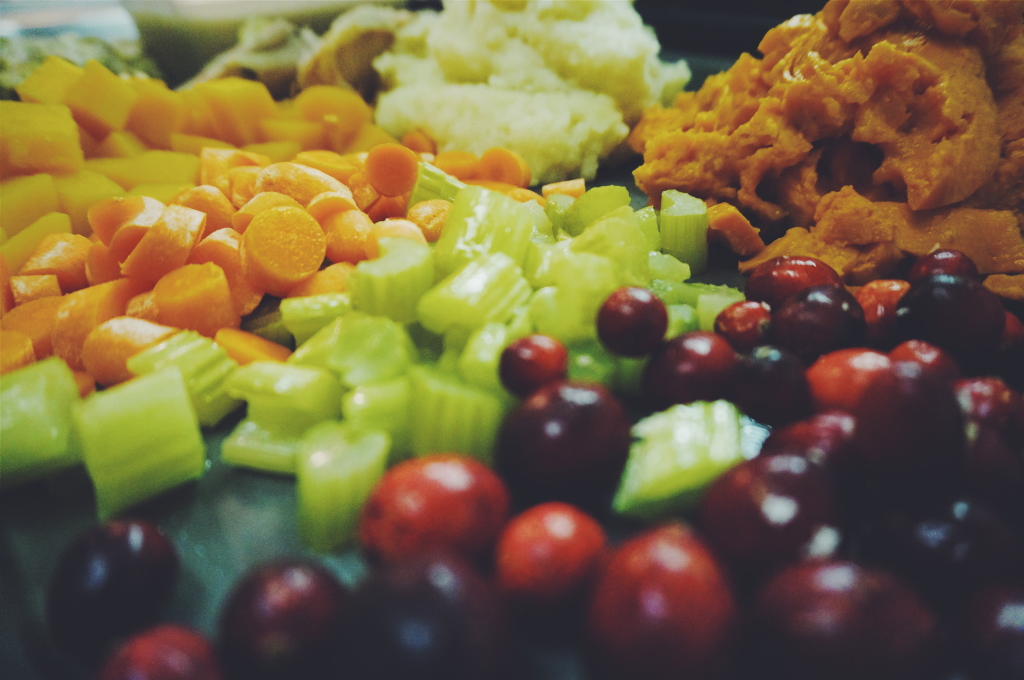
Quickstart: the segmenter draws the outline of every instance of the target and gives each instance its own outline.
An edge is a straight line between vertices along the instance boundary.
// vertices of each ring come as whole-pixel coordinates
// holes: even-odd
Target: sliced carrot
[[[41,275],[52,274],[56,276],[61,290],[66,293],[86,287],[88,283],[85,267],[87,256],[92,244],[88,238],[82,235],[63,233],[55,233],[44,236],[34,252],[18,272],[22,275]]]
[[[307,212],[322,225],[327,218],[335,214],[358,208],[348,187],[343,187],[343,191],[325,192],[314,197],[306,207]]]
[[[72,369],[82,369],[81,356],[82,347],[86,338],[91,330],[108,319],[124,315],[128,301],[133,297],[146,289],[146,285],[132,279],[120,279],[82,289],[68,294],[59,299],[61,303],[57,309],[51,332],[53,353],[65,360]]]
[[[514,200],[522,203],[531,201],[535,201],[542,207],[546,205],[546,199],[541,195],[527,188],[515,187],[514,186],[506,192],[506,195]]]
[[[51,333],[56,319],[57,311],[64,302],[64,296],[58,297],[46,297],[31,301],[10,310],[0,320],[0,329],[4,330],[19,331],[29,336],[32,340],[35,355],[37,359],[42,359],[53,355],[53,344],[51,338]]]
[[[366,242],[374,223],[366,214],[359,210],[351,210],[333,215],[325,220],[323,226],[327,241],[326,252],[328,259],[332,262],[337,263],[346,262],[354,264],[367,259]]]
[[[378,191],[370,184],[365,170],[359,170],[349,178],[348,186],[352,193],[354,201],[360,210],[365,211],[381,196]]]
[[[96,391],[96,382],[90,374],[84,370],[73,370],[72,373],[79,391],[80,398],[84,398]]]
[[[351,155],[343,156],[333,151],[327,150],[307,150],[299,153],[292,159],[295,163],[316,169],[346,184],[353,173],[363,168],[363,163]]]
[[[230,169],[227,174],[226,188],[221,187],[225,194],[229,196],[232,204],[237,208],[241,208],[258,193],[255,187],[257,178],[262,169],[261,167],[245,166]]]
[[[576,178],[547,184],[541,187],[542,196],[546,198],[553,194],[561,194],[570,196],[574,198],[579,198],[586,190],[585,180],[582,178]]]
[[[242,270],[240,250],[242,235],[232,229],[221,229],[207,236],[191,251],[188,261],[189,264],[200,264],[211,262],[221,267],[226,277],[239,314],[243,316],[252,312],[259,304],[262,299],[262,293],[253,287]]]
[[[401,138],[401,143],[415,152],[419,154],[427,153],[432,155],[436,155],[437,151],[436,141],[421,129],[416,129],[408,132]]]
[[[407,212],[406,218],[418,226],[423,234],[427,242],[433,242],[438,239],[451,211],[452,204],[448,201],[441,199],[432,199],[422,201],[410,207]]]
[[[349,277],[356,267],[352,264],[347,262],[339,262],[318,271],[312,276],[299,284],[288,293],[287,297],[301,297],[329,293],[338,293],[347,291]]]
[[[0,255],[0,318],[15,306],[13,295],[10,285],[11,274],[7,265],[6,258]]]
[[[221,190],[211,185],[201,185],[186,190],[173,200],[172,204],[179,205],[197,210],[206,214],[207,218],[204,235],[208,235],[214,231],[224,228],[232,227],[232,217],[236,210],[234,206]]]
[[[107,246],[98,241],[91,244],[86,260],[86,277],[90,285],[95,285],[120,278],[120,263],[111,255]]]
[[[127,369],[127,360],[139,352],[179,331],[180,329],[129,316],[118,316],[103,322],[90,331],[84,342],[81,353],[82,364],[95,382],[105,387],[123,382],[133,377],[132,372]]]
[[[19,275],[11,277],[10,282],[11,289],[14,297],[15,305],[20,305],[39,298],[62,295],[57,276],[53,274],[41,274],[37,275]]]
[[[528,165],[521,155],[512,150],[500,147],[492,147],[484,152],[480,157],[479,166],[479,178],[503,182],[522,188],[526,188],[530,186],[532,174]]]
[[[409,193],[394,197],[388,196],[382,196],[366,209],[367,215],[375,222],[379,222],[386,219],[397,218],[403,218],[406,212]]]
[[[480,158],[474,153],[463,151],[444,151],[436,154],[433,165],[448,174],[453,176],[462,181],[477,179],[481,177],[480,168]]]
[[[248,166],[259,167],[264,167],[270,164],[270,159],[264,155],[235,149],[229,149],[206,147],[200,153],[200,184],[218,186],[217,181],[229,172],[232,168]]]
[[[123,276],[130,277],[152,284],[169,272],[185,264],[191,251],[199,240],[206,223],[206,214],[183,206],[172,205],[167,207],[161,217],[148,231],[136,247],[124,261],[121,270]]]
[[[340,181],[323,172],[307,166],[292,162],[283,162],[269,165],[260,172],[256,180],[255,187],[256,192],[269,191],[276,191],[290,196],[303,206],[307,205],[317,195],[325,192],[342,191],[344,186]]]
[[[398,196],[411,191],[416,181],[419,165],[419,157],[416,152],[400,144],[380,144],[369,150],[366,161],[366,172],[369,183],[383,196]]]
[[[238,329],[230,328],[221,328],[214,337],[214,342],[224,348],[228,355],[240,365],[244,365],[256,361],[274,361],[283,362],[292,354],[291,350],[284,346],[252,333]]]
[[[159,316],[154,293],[150,290],[138,294],[130,299],[126,305],[125,311],[124,315],[156,322]]]
[[[366,240],[366,251],[368,259],[376,259],[379,255],[379,242],[381,238],[394,237],[408,238],[425,244],[426,240],[423,233],[415,223],[405,219],[388,219],[375,223],[369,233]]]
[[[295,286],[318,271],[326,253],[326,238],[323,230],[317,221],[302,209],[287,207],[278,207],[264,211],[255,216],[243,236],[241,246],[241,261],[243,272],[255,289],[283,298]]]
[[[282,193],[271,191],[256,194],[233,215],[231,221],[231,227],[240,234],[244,232],[255,215],[264,210],[275,207],[288,207],[303,208],[296,200]]]
[[[224,271],[214,263],[187,264],[168,273],[158,281],[153,290],[159,323],[196,331],[205,336],[212,338],[219,329],[226,327],[238,328],[240,318]]]
[[[16,330],[0,330],[0,374],[4,374],[35,362],[36,358],[32,338],[24,332]]]
[[[94,234],[105,244],[109,246],[115,233],[126,225],[134,225],[151,226],[160,216],[165,206],[155,199],[145,196],[119,196],[104,199],[92,205],[87,212],[87,219]]]
[[[370,122],[373,116],[372,110],[369,106],[355,90],[327,85],[315,85],[304,89],[294,98],[295,109],[301,117],[307,120],[319,122],[326,120],[335,120],[340,125],[344,125],[354,133],[363,125]]]

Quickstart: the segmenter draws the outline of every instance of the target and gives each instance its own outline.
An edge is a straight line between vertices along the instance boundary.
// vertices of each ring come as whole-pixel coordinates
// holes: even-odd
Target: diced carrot
[[[416,224],[423,233],[427,242],[433,242],[438,239],[451,211],[452,204],[448,201],[441,199],[430,199],[416,204],[409,208],[405,218]]]
[[[150,290],[139,294],[131,298],[126,305],[125,311],[124,315],[156,322],[159,316],[154,293]]]
[[[0,318],[15,306],[12,291],[10,287],[10,282],[11,274],[7,265],[6,258],[0,255]]]
[[[160,216],[165,206],[155,199],[144,196],[118,196],[101,200],[90,207],[87,213],[87,220],[94,234],[105,244],[109,246],[115,233],[126,225],[151,226]]]
[[[128,316],[118,316],[103,322],[90,331],[84,342],[81,353],[82,364],[95,382],[105,387],[123,382],[133,377],[132,372],[127,369],[127,360],[139,352],[179,331],[179,329],[145,320]]]
[[[416,152],[400,144],[381,144],[369,150],[366,161],[366,172],[369,183],[382,195],[392,197],[401,195],[411,191],[416,181],[419,164],[419,158]]]
[[[32,340],[35,355],[37,359],[42,359],[53,355],[53,344],[51,338],[51,332],[53,328],[58,308],[62,305],[65,296],[40,298],[15,307],[6,313],[0,321],[0,329],[4,330],[19,331],[29,336]]]
[[[188,261],[189,264],[199,264],[211,262],[221,267],[225,274],[239,314],[243,316],[253,311],[259,304],[262,299],[262,293],[255,289],[244,274],[241,264],[240,247],[243,236],[232,229],[221,229],[207,236],[191,251]]]
[[[307,205],[316,195],[326,192],[343,190],[344,186],[341,182],[327,174],[313,168],[293,162],[283,162],[269,165],[260,172],[256,180],[255,187],[255,192],[270,191],[276,191],[290,196],[303,206]]]
[[[508,183],[518,187],[525,188],[530,186],[532,175],[528,165],[521,155],[512,150],[500,147],[491,147],[480,156],[479,167],[480,178]]]
[[[415,152],[419,154],[428,153],[432,155],[436,155],[437,151],[436,141],[421,129],[417,129],[407,132],[402,138],[401,143]]]
[[[325,173],[345,184],[348,184],[349,179],[353,173],[363,168],[363,163],[358,161],[353,156],[343,156],[333,151],[317,149],[302,151],[292,159],[295,163],[313,168]]]
[[[416,224],[406,219],[387,219],[374,224],[366,240],[366,251],[368,259],[376,259],[379,255],[379,242],[381,238],[394,237],[408,238],[425,244],[426,240],[422,232]]]
[[[340,262],[329,266],[318,271],[312,276],[299,284],[288,293],[287,297],[298,297],[309,296],[327,293],[338,293],[347,291],[347,280],[356,267],[352,264],[347,262]]]
[[[329,145],[338,152],[347,153],[368,151],[379,144],[390,143],[398,144],[399,140],[391,135],[378,125],[370,123],[361,126],[353,138],[346,140],[340,137],[332,135],[332,130],[330,124],[325,124]]]
[[[227,188],[225,192],[229,197],[233,205],[237,208],[241,208],[258,193],[256,189],[256,180],[262,168],[253,166],[245,166],[233,168],[227,172]]]
[[[57,276],[53,274],[37,274],[35,275],[19,275],[11,277],[10,284],[16,305],[21,305],[32,300],[45,297],[62,295]]]
[[[546,199],[541,195],[527,188],[513,187],[506,192],[507,196],[521,203],[532,201],[536,201],[542,207],[546,205]]]
[[[403,195],[394,197],[386,196],[381,196],[370,206],[366,210],[367,215],[375,222],[379,222],[386,219],[397,218],[403,218],[406,212],[409,193]]]
[[[231,221],[231,227],[240,234],[244,232],[255,215],[264,210],[275,207],[288,207],[303,208],[300,204],[290,196],[275,191],[259,192],[254,196],[233,215]]]
[[[220,229],[232,227],[232,217],[236,209],[220,189],[211,185],[201,185],[186,190],[179,195],[172,203],[197,210],[206,214],[207,218],[204,236]]]
[[[325,192],[314,197],[306,207],[307,212],[322,225],[332,215],[358,208],[348,187],[343,187],[343,191]]]
[[[270,159],[263,155],[234,149],[207,147],[200,152],[200,185],[217,185],[217,179],[228,173],[233,168],[247,166],[264,167],[270,164]]]
[[[365,170],[359,170],[351,175],[349,179],[348,186],[352,193],[354,201],[360,210],[366,211],[380,196],[379,192],[370,184]]]
[[[585,180],[582,178],[576,178],[547,184],[541,187],[542,196],[546,198],[553,194],[563,194],[574,198],[578,198],[586,192]]]
[[[81,352],[86,338],[91,330],[108,319],[124,315],[128,301],[147,287],[134,279],[119,279],[113,281],[82,289],[58,298],[61,302],[56,311],[51,332],[53,353],[65,360],[72,369],[82,369]]]
[[[196,331],[205,336],[212,338],[219,329],[226,327],[237,328],[240,323],[240,316],[236,308],[225,273],[219,266],[211,262],[200,264],[187,264],[168,273],[158,281],[153,290],[159,323]]]
[[[93,242],[86,257],[86,276],[90,286],[121,278],[120,264],[110,253],[108,247],[101,242]]]
[[[359,210],[351,210],[333,215],[326,219],[323,225],[327,240],[326,253],[329,260],[335,263],[345,262],[354,263],[367,259],[366,244],[367,238],[374,225],[373,221],[366,214]]]
[[[480,166],[480,158],[471,152],[461,151],[444,151],[436,154],[433,165],[448,174],[453,176],[462,181],[477,179],[481,177]]]
[[[274,361],[283,362],[292,354],[291,350],[284,346],[252,333],[238,329],[230,328],[221,328],[214,337],[214,342],[224,348],[228,355],[240,365],[244,365],[256,361]]]
[[[78,389],[80,397],[84,398],[96,391],[96,382],[88,372],[84,370],[73,370],[72,373]]]
[[[372,110],[355,90],[328,85],[315,85],[304,89],[294,98],[294,106],[299,115],[306,120],[321,122],[331,116],[355,130],[372,120],[373,114]]]
[[[323,230],[317,221],[302,209],[287,207],[278,207],[264,211],[255,216],[243,236],[241,247],[241,262],[243,271],[255,289],[283,298],[295,286],[318,271],[326,254],[326,238]]]
[[[185,264],[191,251],[200,239],[207,219],[204,213],[182,206],[173,205],[167,207],[161,217],[150,229],[124,262],[121,269],[123,276],[130,277],[152,284],[169,272]]]
[[[32,338],[24,332],[16,330],[0,330],[0,374],[4,374],[35,362],[36,358]]]
[[[65,293],[80,289],[88,285],[85,267],[87,256],[92,244],[87,237],[75,234],[57,233],[44,236],[31,257],[20,269],[19,275],[42,275],[51,274],[56,275],[61,290]]]

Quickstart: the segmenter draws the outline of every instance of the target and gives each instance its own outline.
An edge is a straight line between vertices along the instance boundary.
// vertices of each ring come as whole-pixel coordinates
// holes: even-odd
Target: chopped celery
[[[684,291],[685,283],[656,278],[653,278],[650,284],[649,289],[663,301],[666,305],[679,304],[690,304]],[[696,297],[693,297],[692,305],[695,305]]]
[[[523,266],[535,227],[535,220],[547,217],[502,194],[479,186],[469,186],[460,191],[454,202],[446,224],[435,246],[435,264],[441,277],[447,276],[482,256],[504,253],[518,266]]]
[[[647,240],[637,224],[632,209],[625,205],[596,220],[582,233],[571,241],[570,251],[575,253],[587,252],[605,256],[619,264],[622,273],[621,285],[647,286],[650,282],[649,251]]]
[[[438,168],[428,163],[421,161],[418,168],[416,181],[407,201],[410,207],[424,200],[442,199],[450,202],[454,200],[460,189],[466,186],[463,182],[445,173]]]
[[[698,297],[696,308],[699,326],[700,330],[710,331],[714,329],[714,322],[720,312],[727,307],[735,302],[744,300],[745,296],[741,291],[734,289],[730,289],[702,294]]]
[[[495,252],[472,261],[450,275],[428,291],[420,298],[417,308],[417,317],[424,327],[436,333],[444,333],[453,327],[474,328],[493,321],[504,323],[516,308],[524,304],[529,297],[531,290],[519,267],[509,256],[501,252]]]
[[[381,256],[375,259],[363,261],[357,265],[348,282],[354,308],[373,314],[386,316],[401,323],[408,323],[415,319],[416,302],[434,283],[434,264],[431,248],[427,245],[407,238],[383,238],[380,242]]]
[[[171,366],[176,367],[181,373],[200,424],[206,427],[214,426],[240,406],[240,402],[227,393],[224,386],[226,381],[238,367],[237,362],[230,358],[225,350],[210,339],[192,331],[181,331],[129,358],[127,362],[128,369],[137,376],[149,374]]]
[[[429,362],[436,361],[440,356],[444,349],[443,342],[443,336],[432,332],[424,328],[419,322],[414,322],[406,325],[406,329],[418,352],[419,361],[424,362]]]
[[[679,282],[672,286],[673,294],[671,302],[666,300],[666,304],[686,304],[696,308],[699,297],[706,294],[719,294],[743,297],[743,293],[739,289],[724,285],[693,282]]]
[[[3,375],[0,381],[0,486],[8,486],[46,475],[77,464],[82,461],[72,416],[73,406],[80,401],[79,390],[72,371],[64,361],[57,357],[49,357]]]
[[[386,469],[390,445],[388,434],[375,430],[361,430],[339,422],[325,422],[313,427],[303,436],[296,462],[296,486],[299,533],[304,544],[313,550],[326,552],[345,546],[352,540],[363,504]]]
[[[584,194],[574,201],[565,214],[562,227],[564,231],[573,236],[577,236],[598,219],[618,208],[631,205],[631,198],[627,187],[614,185],[589,188]]]
[[[306,366],[269,361],[256,361],[241,367],[230,377],[225,386],[229,394],[248,403],[247,418],[272,433],[287,437],[299,437],[309,427],[321,421],[339,417],[343,390],[337,376],[327,370]]]
[[[555,241],[555,232],[550,219],[547,215],[544,208],[534,200],[520,203],[520,209],[523,214],[528,217],[532,228],[530,237],[532,242],[539,243],[548,243],[553,244]]]
[[[571,238],[554,244],[532,243],[523,268],[524,275],[532,287],[539,288],[556,284],[559,264],[569,251],[573,242]]]
[[[301,445],[301,433],[281,433],[266,429],[258,423],[244,418],[221,442],[221,460],[233,466],[243,467],[276,474],[291,475],[295,473],[296,458]]]
[[[575,201],[575,198],[562,194],[552,194],[547,197],[544,209],[547,216],[552,226],[552,233],[557,235],[560,231],[564,231],[564,223],[566,214]]]
[[[596,340],[592,340],[573,345],[568,348],[568,378],[572,380],[596,383],[611,387],[616,373],[616,358]]]
[[[469,384],[487,389],[500,391],[504,389],[498,371],[501,355],[506,346],[519,336],[515,335],[510,327],[499,323],[489,323],[476,330],[469,338],[458,360],[459,375]]]
[[[264,296],[258,307],[251,313],[242,319],[241,329],[255,334],[292,349],[295,347],[295,339],[289,330],[285,327],[280,309],[280,299],[269,295]]]
[[[392,380],[357,387],[346,393],[342,400],[342,412],[344,421],[358,428],[380,430],[386,432],[391,439],[391,462],[396,463],[411,456],[411,430],[409,420],[411,382],[406,375]]]
[[[294,336],[296,345],[300,345],[322,328],[335,319],[347,313],[351,308],[351,299],[347,293],[328,293],[312,296],[289,298],[282,300],[280,306],[283,324]]]
[[[105,519],[135,504],[202,475],[206,465],[205,447],[200,427],[181,373],[177,368],[170,366],[92,395],[78,404],[73,413],[80,436],[84,462],[95,487],[98,516]]]
[[[532,334],[534,330],[528,304],[525,304],[514,310],[510,319],[506,322],[510,335],[510,341],[519,338]]]
[[[652,279],[657,279],[675,282],[683,282],[688,280],[691,275],[691,271],[690,267],[673,256],[666,253],[653,251],[649,253],[648,261]]]
[[[708,221],[707,216],[707,207],[702,200],[676,190],[667,190],[662,192],[659,221],[662,241],[662,250],[689,264],[694,274],[701,274],[706,270],[708,253],[707,238]]]
[[[674,337],[683,333],[692,331],[699,330],[698,316],[695,308],[689,305],[683,304],[673,304],[667,306],[668,316],[668,324],[665,335],[666,339]]]
[[[652,206],[647,206],[639,210],[635,211],[634,215],[637,223],[647,239],[649,251],[661,251],[661,236],[658,221],[658,214]]]
[[[329,359],[337,343],[343,327],[345,315],[335,319],[319,330],[304,342],[286,359],[286,363],[308,366],[330,370]]]
[[[615,390],[631,397],[637,397],[641,395],[643,373],[647,364],[647,357],[634,358],[630,357],[616,357],[616,368],[613,385]]]
[[[596,337],[596,318],[598,310],[608,296],[621,285],[621,269],[615,262],[606,257],[589,253],[572,253],[563,260],[556,272],[557,285],[536,291],[530,301],[530,314],[537,332],[552,336],[567,344]]]
[[[328,358],[328,365],[340,378],[342,386],[351,387],[387,380],[404,374],[416,359],[416,350],[404,327],[398,323],[386,317],[369,315],[359,312],[352,312],[341,319],[340,330],[333,348]]]

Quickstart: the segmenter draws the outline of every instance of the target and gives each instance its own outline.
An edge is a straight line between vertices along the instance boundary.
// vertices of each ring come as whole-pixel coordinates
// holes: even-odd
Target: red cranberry
[[[921,340],[912,339],[903,342],[892,349],[888,355],[891,361],[908,361],[918,363],[926,370],[942,380],[951,382],[961,377],[961,371],[959,365],[951,355],[934,344]]]
[[[499,376],[504,386],[513,394],[520,397],[525,397],[547,383],[565,379],[568,369],[568,352],[563,344],[550,336],[536,334],[514,340],[503,350],[499,364]]]
[[[980,280],[979,272],[974,262],[966,255],[960,251],[949,249],[937,249],[925,255],[921,256],[915,261],[907,275],[907,281],[913,284],[928,276],[936,274],[944,274],[967,277]]]
[[[755,349],[749,354],[740,357],[733,397],[736,404],[747,416],[765,424],[775,426],[798,420],[811,414],[810,392],[803,364],[798,357],[783,349],[770,346],[763,346]]]
[[[892,336],[895,325],[896,313],[900,299],[911,286],[907,281],[892,279],[879,279],[870,282],[859,288],[854,294],[864,312],[867,329],[867,341],[874,346],[887,346]]]
[[[646,355],[664,338],[668,324],[667,309],[661,299],[645,288],[633,287],[625,287],[615,291],[605,300],[598,312],[597,321],[597,333],[602,344],[612,353],[626,356],[637,357]]]
[[[139,634],[126,641],[105,663],[98,675],[98,680],[220,680],[224,677],[214,649],[208,640],[197,632],[174,625],[162,625]]]
[[[1024,397],[998,377],[980,377],[957,380],[953,385],[963,416],[968,421],[989,426],[1000,432],[1005,432],[1013,435],[1015,439],[1024,435]]]
[[[726,339],[737,352],[748,352],[759,346],[767,343],[771,320],[771,313],[767,303],[748,300],[733,303],[727,307],[715,318],[714,331]]]
[[[1024,449],[1017,443],[1013,443],[999,430],[984,424],[975,424],[968,428],[967,485],[973,495],[984,499],[996,506],[1008,520],[1016,524],[1024,537],[1024,496],[1021,492],[1024,487]]]
[[[841,348],[862,345],[865,339],[866,329],[863,311],[855,298],[844,287],[825,285],[808,287],[789,298],[774,312],[772,332],[774,343],[793,351],[808,365],[821,355]]]
[[[966,635],[971,657],[972,669],[984,680],[1019,680],[1024,678],[1024,586],[992,585],[978,592],[972,599],[966,615]]]
[[[816,414],[807,419],[773,430],[762,446],[760,456],[784,455],[788,454],[802,456],[825,469],[834,475],[839,474],[849,465],[855,421],[851,414],[840,411],[830,411]]]
[[[831,352],[820,357],[807,369],[806,373],[815,409],[821,411],[836,409],[849,411],[854,409],[864,391],[877,374],[888,370],[891,362],[886,355],[873,350],[860,348],[848,348]]]
[[[773,311],[778,309],[787,298],[809,287],[820,285],[842,286],[842,281],[839,275],[831,266],[816,258],[804,256],[780,256],[762,263],[753,269],[745,285],[745,294],[748,300],[767,302]]]
[[[1007,309],[1005,312],[1005,321],[1003,335],[1000,342],[1000,346],[1004,349],[1016,344],[1024,343],[1024,323],[1014,314]]]
[[[644,392],[656,408],[664,408],[675,403],[688,403],[700,400],[710,401],[731,396],[738,368],[738,359],[735,351],[724,338],[712,332],[694,331],[679,335],[661,344],[651,355],[642,377]]]

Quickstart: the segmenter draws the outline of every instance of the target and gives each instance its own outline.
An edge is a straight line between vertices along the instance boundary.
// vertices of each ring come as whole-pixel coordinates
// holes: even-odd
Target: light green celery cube
[[[522,204],[500,193],[477,186],[468,186],[459,192],[453,204],[451,212],[434,249],[436,268],[441,277],[447,276],[479,258],[499,253],[506,254],[516,265],[523,266],[536,224],[537,214]]]
[[[221,443],[221,460],[228,464],[274,474],[291,475],[295,474],[296,458],[301,446],[304,430],[294,433],[282,433],[266,429],[258,423],[244,418]]]
[[[557,278],[557,272],[561,262],[567,255],[573,242],[571,238],[552,244],[532,243],[528,252],[523,272],[531,286],[535,288],[540,288],[556,284]]]
[[[675,282],[683,282],[689,279],[691,275],[691,271],[689,265],[680,261],[672,255],[655,251],[651,251],[648,256],[648,261],[652,279],[665,280]]]
[[[608,387],[613,387],[616,370],[616,358],[596,340],[590,340],[568,347],[568,379],[573,380],[594,383],[599,383]]]
[[[499,363],[504,349],[519,336],[515,335],[510,326],[497,323],[489,323],[478,329],[470,336],[458,360],[459,374],[468,384],[496,391],[505,391],[499,375]]]
[[[615,364],[616,368],[613,383],[614,390],[630,397],[638,397],[642,395],[643,374],[648,361],[648,357],[617,357]]]
[[[575,200],[566,213],[563,223],[563,229],[571,236],[577,236],[598,219],[618,208],[631,205],[631,198],[625,186],[609,185],[590,188],[581,196]]]
[[[328,365],[340,378],[342,385],[349,388],[386,380],[403,375],[417,358],[417,352],[404,326],[386,317],[369,315],[359,312],[352,312],[341,319],[339,334],[328,358]]]
[[[591,253],[607,257],[619,264],[621,273],[621,285],[647,286],[651,279],[648,241],[637,224],[631,207],[625,206],[611,212],[595,221],[582,233],[574,238],[569,251],[575,253]]]
[[[256,361],[241,367],[229,378],[225,387],[231,395],[248,403],[247,418],[273,433],[297,438],[310,426],[324,420],[335,419],[340,416],[340,405],[343,389],[336,375],[327,370],[306,366],[268,361]]]
[[[450,275],[428,291],[420,298],[417,308],[417,317],[424,327],[436,333],[444,333],[453,327],[475,328],[489,322],[503,323],[508,320],[515,309],[525,303],[531,292],[530,285],[523,276],[519,266],[508,256],[501,252],[495,252],[470,262]]]
[[[308,366],[329,370],[328,361],[335,347],[342,332],[345,316],[341,316],[331,321],[304,342],[286,359],[286,363]]]
[[[265,296],[256,310],[242,319],[240,329],[250,332],[292,349],[295,347],[295,340],[292,334],[284,325],[280,306],[280,300],[270,296]]]
[[[529,220],[531,225],[531,241],[537,243],[546,243],[553,244],[555,241],[555,232],[553,228],[552,223],[545,210],[537,201],[532,200],[524,203],[520,203],[520,209]]]
[[[411,456],[411,430],[409,418],[411,386],[407,375],[395,379],[354,388],[345,394],[342,400],[343,421],[357,428],[380,430],[386,432],[391,440],[391,463],[396,463]]]
[[[293,334],[297,347],[302,344],[319,330],[335,319],[347,313],[352,307],[351,299],[348,293],[327,293],[318,295],[283,299],[280,304],[283,325]]]
[[[661,251],[661,238],[658,220],[658,214],[652,206],[647,206],[639,210],[635,211],[634,216],[638,225],[647,239],[649,250],[654,251]]]
[[[733,293],[728,291],[703,294],[698,297],[696,309],[699,329],[709,331],[713,330],[715,320],[721,311],[735,302],[745,300],[745,295],[737,290]]]
[[[431,164],[421,161],[418,168],[417,178],[408,200],[408,206],[413,206],[420,202],[425,200],[442,199],[450,202],[454,200],[460,190],[466,186],[463,182],[447,174]]]
[[[692,331],[699,330],[699,325],[697,312],[695,308],[689,305],[682,304],[667,305],[668,319],[668,324],[665,337],[667,339],[674,337],[683,333]]]
[[[667,190],[662,192],[659,222],[663,251],[676,257],[681,261],[689,264],[694,274],[701,274],[706,270],[708,253],[707,237],[708,221],[706,204],[700,199],[676,190]]]
[[[576,199],[570,196],[562,194],[552,194],[546,198],[544,210],[552,225],[552,233],[557,235],[560,232],[564,231],[564,224],[566,215]]]
[[[386,316],[401,323],[407,323],[415,320],[416,305],[419,299],[434,283],[434,271],[433,250],[427,245],[407,238],[385,238],[380,241],[381,256],[375,259],[363,261],[357,265],[348,282],[354,308],[372,314]]]
[[[557,270],[557,285],[536,291],[530,301],[530,315],[537,332],[555,337],[566,345],[596,337],[596,319],[597,311],[611,293],[622,285],[621,269],[616,262],[607,257],[590,253],[571,253]]]

